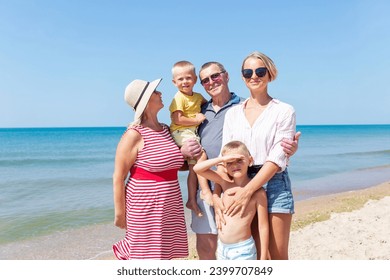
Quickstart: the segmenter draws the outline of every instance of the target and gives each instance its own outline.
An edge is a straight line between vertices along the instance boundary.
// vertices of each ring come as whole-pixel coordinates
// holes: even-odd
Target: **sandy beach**
[[[323,196],[296,202],[296,212],[293,218],[293,229],[290,240],[290,259],[297,260],[390,260],[390,182],[386,182],[379,185],[365,189]],[[0,245],[0,260],[92,260],[96,259],[103,260],[110,260],[114,259],[111,249],[112,244],[124,236],[124,232],[110,224],[102,224],[66,231],[30,240]],[[195,241],[194,234],[190,233],[189,238],[190,254],[189,259],[197,259],[195,248]]]
[[[390,181],[371,188],[320,197],[309,200],[298,202],[293,220],[293,230],[290,237],[289,255],[291,260],[390,260]]]

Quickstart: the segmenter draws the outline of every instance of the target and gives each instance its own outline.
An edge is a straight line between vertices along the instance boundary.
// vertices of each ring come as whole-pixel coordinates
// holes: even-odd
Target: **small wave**
[[[390,150],[376,150],[378,151],[373,151],[355,152],[342,153],[331,155],[332,156],[375,156],[386,155],[390,155]]]
[[[355,169],[358,171],[376,171],[376,170],[380,171],[382,169],[390,169],[390,164],[386,165],[376,166],[371,167],[361,168]]]
[[[0,167],[15,167],[15,166],[19,167],[40,166],[44,167],[45,166],[54,166],[58,165],[62,166],[66,165],[67,166],[72,165],[98,163],[113,162],[113,158],[109,157],[83,157],[81,158],[74,157],[70,158],[34,158],[12,159],[0,159]]]
[[[76,228],[88,225],[108,222],[112,220],[114,210],[106,208],[90,208],[88,209],[81,209],[66,211],[57,211],[42,213],[35,215],[21,215],[16,218],[10,219],[0,218],[0,230],[1,228],[0,244],[33,238],[40,236],[51,234],[55,232]]]

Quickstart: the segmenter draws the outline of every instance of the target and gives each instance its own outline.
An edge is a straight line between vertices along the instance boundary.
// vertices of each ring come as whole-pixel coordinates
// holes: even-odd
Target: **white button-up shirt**
[[[288,159],[283,151],[281,144],[283,138],[293,139],[296,131],[296,118],[294,108],[288,104],[273,98],[261,115],[255,121],[251,127],[245,115],[244,109],[249,99],[242,103],[230,109],[226,114],[224,122],[222,147],[227,143],[234,140],[238,140],[246,144],[254,160],[254,165],[261,165],[270,160],[281,168],[280,172],[285,170],[288,163]]]

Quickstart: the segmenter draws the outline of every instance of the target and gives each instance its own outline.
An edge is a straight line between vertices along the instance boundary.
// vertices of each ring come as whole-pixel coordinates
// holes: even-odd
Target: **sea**
[[[0,244],[29,239],[67,230],[95,224],[112,223],[114,214],[113,203],[112,178],[116,146],[124,131],[125,127],[83,127],[80,128],[0,128]],[[299,150],[290,160],[288,168],[296,201],[328,194],[365,188],[390,180],[390,125],[303,125],[296,128],[302,133],[299,143]],[[187,198],[186,183],[187,172],[179,172],[179,178],[184,202]]]

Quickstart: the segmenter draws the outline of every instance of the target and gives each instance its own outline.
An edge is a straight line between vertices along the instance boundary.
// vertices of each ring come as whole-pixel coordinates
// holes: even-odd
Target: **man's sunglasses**
[[[216,81],[220,79],[221,74],[227,72],[225,71],[221,71],[221,72],[213,74],[208,77],[203,79],[200,81],[203,86],[204,86],[210,83],[210,78],[212,81]]]
[[[267,72],[267,68],[265,67],[261,67],[256,69],[255,68],[255,72],[258,78],[259,76],[260,78],[265,76]],[[247,79],[249,79],[251,78],[253,74],[253,70],[251,69],[243,69],[242,72],[242,76]]]

